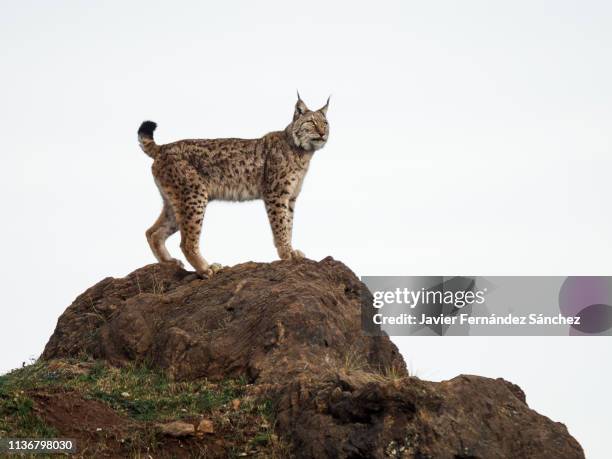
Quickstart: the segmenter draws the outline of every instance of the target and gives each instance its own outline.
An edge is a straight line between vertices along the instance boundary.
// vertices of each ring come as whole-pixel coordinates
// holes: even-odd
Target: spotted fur
[[[212,275],[220,266],[216,264],[209,265],[200,253],[199,242],[206,205],[213,200],[240,201],[262,199],[265,204],[278,254],[281,259],[293,259],[305,256],[299,251],[293,249],[291,244],[294,208],[313,154],[325,145],[330,131],[326,117],[329,100],[320,110],[310,111],[298,96],[292,122],[283,130],[269,133],[258,139],[213,139],[183,140],[163,145],[156,144],[152,136],[157,124],[150,121],[143,122],[138,132],[139,143],[144,152],[154,159],[152,170],[156,184],[162,196],[163,208],[156,222],[146,231],[146,237],[155,256],[160,262],[179,262],[170,255],[165,245],[166,238],[180,230],[181,248],[187,260],[202,277]]]

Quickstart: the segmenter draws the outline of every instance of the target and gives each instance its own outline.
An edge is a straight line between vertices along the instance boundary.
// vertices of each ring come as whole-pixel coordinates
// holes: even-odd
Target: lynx
[[[152,172],[163,201],[163,208],[156,222],[145,233],[153,253],[159,262],[181,263],[170,255],[165,245],[166,239],[180,229],[181,241],[180,246],[187,260],[201,277],[211,276],[222,267],[217,263],[209,264],[200,253],[199,244],[202,225],[206,206],[212,200],[241,201],[263,199],[280,259],[298,259],[304,257],[303,253],[291,247],[294,207],[313,154],[327,143],[329,128],[326,116],[330,98],[323,107],[315,111],[310,111],[298,95],[292,121],[284,130],[271,132],[258,139],[240,139],[236,138],[183,140],[163,145],[156,144],[152,136],[157,126],[153,121],[144,121],[138,131],[138,140],[143,151],[153,159]]]

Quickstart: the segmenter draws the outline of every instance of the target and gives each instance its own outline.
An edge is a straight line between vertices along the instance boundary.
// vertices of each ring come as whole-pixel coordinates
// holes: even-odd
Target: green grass
[[[0,376],[0,437],[6,436],[21,437],[51,437],[57,433],[53,428],[45,424],[36,414],[33,409],[34,405],[32,400],[25,391],[27,387],[21,384],[21,379],[24,378],[22,371],[15,380],[6,375]]]
[[[161,444],[155,430],[155,423],[183,419],[190,422],[204,417],[213,420],[216,437],[226,438],[229,456],[240,456],[246,452],[255,450],[267,452],[265,457],[287,457],[286,445],[274,434],[275,405],[269,400],[247,395],[247,384],[245,379],[230,379],[220,382],[211,382],[204,379],[185,382],[172,381],[161,372],[141,365],[131,365],[120,368],[113,367],[101,362],[74,359],[49,362],[37,362],[0,376],[0,436],[43,438],[58,436],[57,432],[36,415],[31,395],[57,391],[78,393],[83,398],[101,401],[117,412],[137,421],[135,429],[126,439],[125,446],[130,451],[155,451]],[[236,399],[240,400],[238,404],[231,403]]]
[[[7,395],[4,393],[0,395],[0,436],[21,437],[33,437],[40,438],[56,436],[56,431],[51,427],[45,424],[35,413],[33,409],[33,400],[24,394],[20,393]]]
[[[101,363],[91,363],[84,367],[76,360],[49,365],[45,362],[39,362],[16,370],[6,375],[0,376],[0,396],[4,401],[19,392],[56,388],[79,391],[84,397],[103,401],[114,409],[140,421],[157,421],[167,419],[178,419],[192,417],[208,413],[244,395],[245,380],[227,380],[217,384],[202,380],[190,382],[175,382],[170,380],[162,373],[143,366],[131,365],[120,369],[106,366]]]

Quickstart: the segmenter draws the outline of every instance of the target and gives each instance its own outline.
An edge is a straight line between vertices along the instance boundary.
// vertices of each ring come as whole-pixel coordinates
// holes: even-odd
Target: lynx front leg
[[[297,196],[294,196],[289,199],[288,206],[288,211],[289,225],[288,223],[289,238],[290,244],[292,240],[292,233],[294,213],[295,205]],[[292,257],[296,259],[304,258],[305,256],[303,252],[297,249],[293,251]]]
[[[292,235],[293,213],[293,207],[295,203],[295,198],[291,199],[281,196],[269,196],[264,201],[274,238],[274,242],[277,249],[278,254],[281,259],[297,259],[304,258],[304,254],[298,250],[294,250],[291,243]]]
[[[293,222],[294,212],[296,199],[295,195],[288,200],[288,214],[289,222],[288,226],[289,236],[289,241],[292,241],[292,234]],[[303,258],[303,253],[302,256]]]

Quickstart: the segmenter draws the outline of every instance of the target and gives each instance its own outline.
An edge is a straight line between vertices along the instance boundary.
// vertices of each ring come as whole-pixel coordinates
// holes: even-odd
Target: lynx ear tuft
[[[328,109],[329,103],[331,96],[329,96],[325,105],[318,110],[320,112],[326,115]]]
[[[296,103],[295,108],[294,119],[308,111],[308,109],[304,102],[302,101],[298,91],[297,96],[298,96],[298,100]]]

